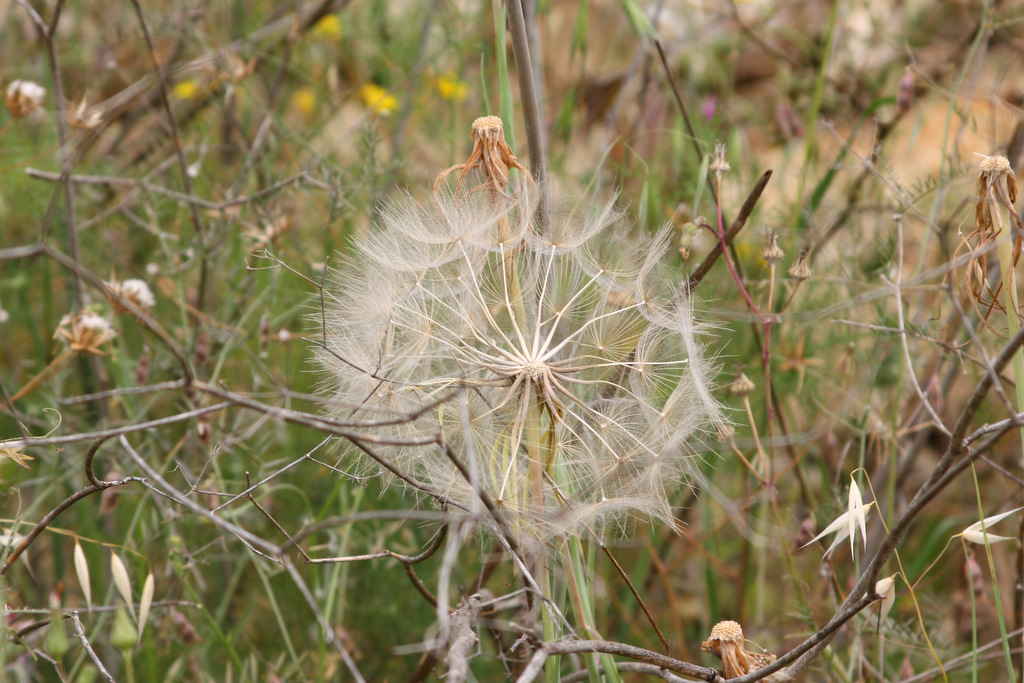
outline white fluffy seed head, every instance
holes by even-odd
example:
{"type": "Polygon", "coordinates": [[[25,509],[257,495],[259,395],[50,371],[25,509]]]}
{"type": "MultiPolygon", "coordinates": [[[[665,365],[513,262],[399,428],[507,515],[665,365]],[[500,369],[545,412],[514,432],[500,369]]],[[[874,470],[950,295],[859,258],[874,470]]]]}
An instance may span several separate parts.
{"type": "Polygon", "coordinates": [[[516,533],[540,539],[590,528],[617,529],[634,516],[671,519],[668,492],[690,480],[695,445],[722,426],[722,412],[709,387],[714,370],[705,357],[680,274],[662,265],[671,240],[667,233],[642,243],[631,237],[623,214],[608,205],[583,205],[552,217],[552,229],[541,234],[532,222],[534,197],[521,193],[504,196],[481,192],[457,196],[438,194],[425,206],[407,198],[384,209],[380,229],[357,238],[325,298],[325,347],[317,352],[326,383],[336,401],[338,418],[372,421],[378,455],[460,508],[479,509],[478,489],[491,496],[516,533]],[[439,447],[399,443],[438,434],[466,464],[475,482],[468,482],[439,447]],[[419,408],[450,394],[456,397],[424,412],[419,408]],[[379,421],[415,413],[416,417],[381,426],[379,421]],[[530,481],[542,472],[541,499],[530,481]]]}

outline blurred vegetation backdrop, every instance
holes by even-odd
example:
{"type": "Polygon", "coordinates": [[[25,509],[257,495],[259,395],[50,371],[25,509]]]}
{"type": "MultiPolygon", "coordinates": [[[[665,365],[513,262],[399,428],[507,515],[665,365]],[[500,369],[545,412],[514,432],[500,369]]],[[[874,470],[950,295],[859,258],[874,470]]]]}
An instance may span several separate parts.
{"type": "MultiPolygon", "coordinates": [[[[785,656],[793,679],[819,681],[1021,681],[1024,605],[1022,404],[1016,182],[1024,144],[1024,5],[1018,0],[728,0],[508,0],[335,0],[190,2],[0,1],[0,528],[0,678],[9,681],[270,681],[725,680],[785,656]],[[345,373],[386,380],[330,350],[379,316],[391,284],[407,277],[446,313],[419,332],[431,350],[402,377],[419,392],[360,402],[345,373]],[[403,239],[403,219],[444,213],[515,232],[512,252],[488,242],[464,272],[497,274],[463,300],[434,260],[413,278],[403,264],[443,248],[437,234],[403,239]],[[520,314],[577,342],[608,320],[629,331],[621,354],[582,370],[505,348],[494,331],[520,314]],[[597,448],[616,461],[591,487],[626,480],[618,448],[681,458],[668,483],[635,460],[615,510],[573,478],[597,448]],[[599,407],[624,392],[664,417],[678,394],[689,401],[662,444],[634,413],[617,416],[624,435],[598,439],[599,407]],[[542,260],[515,271],[512,256],[537,252],[571,205],[565,225],[615,223],[580,240],[551,288],[542,260]],[[519,462],[530,516],[510,509],[477,479],[476,464],[519,462]],[[646,395],[636,387],[651,321],[685,338],[646,395]],[[500,116],[514,164],[470,128],[485,115],[500,116]],[[536,386],[517,418],[473,431],[520,388],[536,386]],[[589,503],[570,525],[536,502],[560,508],[589,503]],[[562,332],[555,288],[577,318],[562,332]],[[439,458],[442,473],[423,480],[420,459],[439,458]],[[393,440],[425,438],[424,452],[410,455],[393,440]],[[416,378],[450,360],[443,382],[416,378]],[[469,352],[444,335],[475,335],[469,352]],[[536,179],[549,201],[535,214],[536,179]],[[569,395],[570,384],[612,387],[569,395]],[[664,258],[637,260],[648,243],[664,258]],[[545,532],[524,532],[543,512],[545,532]],[[356,288],[363,308],[342,302],[356,288]]],[[[401,351],[407,329],[387,327],[379,344],[401,351]]]]}

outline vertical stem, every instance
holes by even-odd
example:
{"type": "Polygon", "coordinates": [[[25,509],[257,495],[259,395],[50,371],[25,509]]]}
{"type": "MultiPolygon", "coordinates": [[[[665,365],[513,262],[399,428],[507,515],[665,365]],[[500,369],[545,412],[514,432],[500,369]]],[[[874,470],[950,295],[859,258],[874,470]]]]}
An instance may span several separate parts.
{"type": "MultiPolygon", "coordinates": [[[[998,221],[1006,226],[1002,231],[1005,235],[1000,235],[998,243],[998,255],[1003,277],[1003,289],[1006,294],[1005,306],[1007,319],[1008,330],[1011,337],[1017,333],[1020,328],[1019,308],[1016,279],[1013,258],[1014,242],[1013,229],[1014,223],[1011,216],[1007,215],[1005,221],[998,221]]],[[[1019,348],[1013,355],[1014,383],[1016,395],[1016,410],[1020,412],[1024,403],[1024,352],[1019,348]]],[[[997,211],[1002,212],[1003,207],[993,200],[991,209],[993,213],[997,211]]],[[[1024,424],[1020,430],[1022,444],[1024,444],[1024,424]]]]}
{"type": "Polygon", "coordinates": [[[543,125],[529,48],[529,39],[521,0],[509,0],[506,4],[509,29],[511,34],[513,54],[520,90],[530,161],[530,171],[537,185],[538,199],[537,218],[542,229],[547,227],[546,163],[543,139],[543,125]]]}
{"type": "MultiPolygon", "coordinates": [[[[543,420],[543,410],[538,393],[539,389],[531,382],[524,387],[528,404],[526,422],[524,426],[525,442],[528,457],[529,513],[537,518],[528,522],[540,523],[544,505],[544,456],[542,444],[543,420]]],[[[552,594],[551,578],[547,569],[545,553],[539,549],[532,557],[533,563],[531,570],[545,598],[550,598],[552,594]]],[[[552,642],[556,637],[555,626],[549,610],[541,605],[540,610],[544,642],[552,642]]],[[[546,676],[549,683],[556,683],[559,676],[559,665],[558,658],[549,658],[545,665],[546,676]]]]}

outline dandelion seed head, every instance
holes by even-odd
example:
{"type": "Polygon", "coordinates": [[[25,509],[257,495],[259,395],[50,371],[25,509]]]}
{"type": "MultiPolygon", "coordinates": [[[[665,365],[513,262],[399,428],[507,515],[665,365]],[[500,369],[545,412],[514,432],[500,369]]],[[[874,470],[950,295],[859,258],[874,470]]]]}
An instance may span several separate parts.
{"type": "Polygon", "coordinates": [[[379,228],[356,237],[324,298],[324,345],[318,352],[325,387],[342,406],[336,413],[347,420],[372,420],[376,454],[457,507],[476,510],[481,490],[496,502],[515,533],[540,540],[584,529],[625,530],[634,518],[672,519],[669,492],[696,477],[693,461],[703,439],[721,430],[724,417],[710,387],[715,370],[698,338],[704,329],[697,324],[680,273],[663,266],[673,247],[669,231],[639,243],[625,214],[609,204],[579,203],[552,213],[551,231],[542,231],[533,220],[536,199],[529,186],[515,190],[501,183],[516,157],[502,147],[498,117],[484,117],[473,124],[480,149],[505,153],[496,167],[483,157],[467,172],[484,177],[473,192],[461,177],[452,190],[439,180],[432,201],[420,203],[408,195],[383,208],[379,228]],[[437,434],[467,465],[474,481],[468,481],[439,446],[407,443],[437,434]]]}

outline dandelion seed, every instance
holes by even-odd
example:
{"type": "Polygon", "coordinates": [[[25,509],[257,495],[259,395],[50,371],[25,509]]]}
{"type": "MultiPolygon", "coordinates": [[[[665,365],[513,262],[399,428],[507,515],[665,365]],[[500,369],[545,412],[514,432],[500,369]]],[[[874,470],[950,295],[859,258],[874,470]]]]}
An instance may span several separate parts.
{"type": "Polygon", "coordinates": [[[1005,518],[1023,509],[1024,507],[1019,507],[1012,510],[986,518],[969,526],[958,535],[968,542],[981,545],[993,543],[1008,540],[1014,540],[1013,537],[998,536],[987,532],[989,528],[1005,518]]]}
{"type": "Polygon", "coordinates": [[[46,93],[43,87],[31,81],[15,80],[10,83],[5,92],[5,106],[14,118],[26,118],[39,110],[46,93]]]}

